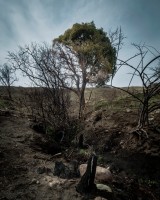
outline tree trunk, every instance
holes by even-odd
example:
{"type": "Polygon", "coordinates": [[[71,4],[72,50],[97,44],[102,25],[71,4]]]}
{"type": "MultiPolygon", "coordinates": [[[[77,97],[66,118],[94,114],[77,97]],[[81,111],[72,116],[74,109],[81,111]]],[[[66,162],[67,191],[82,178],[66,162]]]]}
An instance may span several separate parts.
{"type": "Polygon", "coordinates": [[[95,176],[97,163],[97,156],[95,155],[93,155],[89,158],[87,167],[86,171],[82,177],[76,188],[77,192],[84,194],[90,193],[94,192],[92,193],[96,192],[96,185],[94,183],[95,176]]]}
{"type": "Polygon", "coordinates": [[[142,106],[141,111],[139,117],[138,129],[139,128],[145,128],[143,127],[147,125],[148,127],[149,125],[149,121],[148,117],[149,119],[148,110],[148,100],[149,99],[145,100],[142,106]]]}
{"type": "Polygon", "coordinates": [[[79,98],[79,117],[80,119],[83,115],[83,113],[85,106],[85,99],[84,94],[85,88],[84,88],[80,91],[79,98]]]}
{"type": "Polygon", "coordinates": [[[8,96],[10,100],[12,100],[11,89],[11,87],[9,86],[7,86],[8,96]]]}

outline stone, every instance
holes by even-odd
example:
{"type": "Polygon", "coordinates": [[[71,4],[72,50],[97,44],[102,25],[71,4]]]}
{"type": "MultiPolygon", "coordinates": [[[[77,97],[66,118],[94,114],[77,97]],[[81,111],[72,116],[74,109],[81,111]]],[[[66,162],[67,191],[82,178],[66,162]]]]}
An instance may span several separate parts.
{"type": "Polygon", "coordinates": [[[66,179],[63,179],[55,177],[54,178],[53,177],[51,181],[50,179],[50,183],[49,181],[48,185],[50,188],[57,186],[56,187],[65,183],[66,183],[66,179]]]}
{"type": "Polygon", "coordinates": [[[126,111],[127,113],[131,112],[131,109],[127,108],[126,111]]]}
{"type": "Polygon", "coordinates": [[[112,189],[108,186],[103,184],[96,184],[97,189],[103,191],[107,192],[112,193],[112,189]]]}
{"type": "Polygon", "coordinates": [[[55,184],[54,182],[53,182],[49,182],[49,184],[48,184],[51,189],[55,184]]]}
{"type": "Polygon", "coordinates": [[[51,187],[51,188],[60,184],[60,181],[58,180],[53,180],[53,181],[48,183],[49,187],[51,187]]]}
{"type": "Polygon", "coordinates": [[[71,178],[71,172],[68,166],[67,166],[60,161],[61,162],[56,161],[55,164],[54,172],[54,176],[57,176],[64,179],[67,178],[71,178]]]}
{"type": "MultiPolygon", "coordinates": [[[[96,173],[95,178],[96,182],[104,183],[108,183],[112,182],[112,175],[109,169],[107,168],[102,167],[98,166],[96,168],[96,173]]],[[[79,166],[80,176],[82,177],[85,172],[87,168],[87,164],[82,164],[79,166]]]]}
{"type": "Polygon", "coordinates": [[[53,175],[56,176],[57,176],[64,179],[68,179],[75,178],[79,177],[78,165],[77,161],[71,161],[73,162],[69,165],[62,164],[64,163],[62,162],[56,161],[55,164],[54,171],[53,175]]]}
{"type": "Polygon", "coordinates": [[[97,200],[112,199],[112,200],[116,198],[114,198],[114,193],[113,193],[111,188],[107,185],[101,184],[96,184],[97,192],[97,197],[98,195],[97,200]]]}
{"type": "Polygon", "coordinates": [[[36,184],[37,181],[34,177],[31,182],[31,184],[36,184]]]}
{"type": "Polygon", "coordinates": [[[105,198],[101,197],[97,197],[93,200],[108,200],[105,198]]]}
{"type": "Polygon", "coordinates": [[[36,171],[37,171],[38,174],[42,174],[45,173],[45,167],[38,167],[36,171]]]}

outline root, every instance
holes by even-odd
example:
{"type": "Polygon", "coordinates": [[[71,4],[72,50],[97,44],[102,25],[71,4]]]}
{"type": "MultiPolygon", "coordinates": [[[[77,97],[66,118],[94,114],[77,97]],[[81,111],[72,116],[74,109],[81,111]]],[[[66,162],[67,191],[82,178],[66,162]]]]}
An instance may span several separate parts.
{"type": "Polygon", "coordinates": [[[146,139],[147,138],[148,140],[149,137],[147,131],[141,128],[139,128],[131,132],[132,134],[138,136],[139,140],[140,139],[144,138],[144,135],[146,139]]]}

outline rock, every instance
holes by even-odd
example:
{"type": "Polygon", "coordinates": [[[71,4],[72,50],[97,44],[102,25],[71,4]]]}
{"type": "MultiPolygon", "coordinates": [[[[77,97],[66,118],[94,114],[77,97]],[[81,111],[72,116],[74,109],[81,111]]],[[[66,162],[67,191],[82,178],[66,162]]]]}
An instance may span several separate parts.
{"type": "Polygon", "coordinates": [[[55,177],[53,178],[52,179],[48,184],[49,187],[52,188],[56,186],[56,187],[62,184],[66,183],[66,179],[62,179],[55,177]]]}
{"type": "Polygon", "coordinates": [[[114,195],[111,188],[109,186],[102,184],[96,184],[97,192],[97,196],[100,196],[96,199],[99,200],[108,199],[112,200],[110,199],[114,200],[112,199],[116,199],[118,198],[114,198],[114,195]]]}
{"type": "Polygon", "coordinates": [[[67,167],[60,161],[61,162],[57,161],[55,163],[54,174],[53,172],[54,176],[57,176],[61,178],[65,178],[69,176],[68,172],[69,174],[67,167]]]}
{"type": "Polygon", "coordinates": [[[70,164],[72,165],[67,165],[63,164],[60,160],[60,162],[56,161],[55,163],[54,174],[53,172],[54,176],[57,176],[64,179],[67,179],[79,177],[78,165],[77,162],[74,161],[70,164]]]}
{"type": "Polygon", "coordinates": [[[37,181],[34,177],[31,182],[31,184],[36,184],[37,181]]]}
{"type": "Polygon", "coordinates": [[[69,166],[69,168],[72,174],[72,178],[75,178],[80,177],[80,173],[78,167],[78,161],[76,160],[72,160],[69,166]]]}
{"type": "Polygon", "coordinates": [[[55,183],[53,182],[49,182],[49,184],[48,184],[50,188],[54,187],[55,183]]]}
{"type": "Polygon", "coordinates": [[[112,189],[108,186],[103,184],[96,184],[97,189],[103,191],[107,192],[112,193],[112,189]]]}
{"type": "Polygon", "coordinates": [[[93,200],[108,200],[105,198],[101,197],[97,197],[93,200]]]}
{"type": "Polygon", "coordinates": [[[40,181],[35,179],[34,177],[31,182],[31,184],[40,184],[40,181]]]}
{"type": "Polygon", "coordinates": [[[131,109],[127,108],[126,111],[127,113],[131,112],[131,109]]]}
{"type": "Polygon", "coordinates": [[[52,170],[51,169],[46,167],[45,169],[45,173],[48,175],[52,174],[52,170]]]}
{"type": "Polygon", "coordinates": [[[150,116],[149,121],[153,121],[154,119],[154,117],[151,117],[150,116]]]}
{"type": "Polygon", "coordinates": [[[36,171],[37,171],[38,174],[41,174],[45,173],[46,169],[45,171],[45,167],[38,167],[36,171]]]}
{"type": "MultiPolygon", "coordinates": [[[[112,175],[109,169],[98,166],[96,168],[96,173],[95,178],[96,182],[104,183],[108,182],[106,183],[112,182],[112,175]]],[[[80,176],[82,177],[86,170],[87,166],[87,164],[82,164],[79,166],[80,176]]]]}
{"type": "Polygon", "coordinates": [[[49,187],[51,188],[55,186],[60,185],[60,181],[56,180],[52,180],[54,181],[48,183],[49,187]]]}

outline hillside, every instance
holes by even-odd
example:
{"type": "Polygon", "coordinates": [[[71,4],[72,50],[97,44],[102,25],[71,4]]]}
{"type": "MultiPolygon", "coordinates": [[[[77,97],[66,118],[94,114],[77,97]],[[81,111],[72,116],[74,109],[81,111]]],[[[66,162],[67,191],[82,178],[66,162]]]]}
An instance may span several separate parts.
{"type": "MultiPolygon", "coordinates": [[[[160,129],[159,125],[160,121],[160,111],[152,113],[151,120],[157,126],[152,126],[147,130],[147,135],[143,134],[141,135],[134,131],[137,123],[137,103],[127,95],[115,89],[107,88],[99,88],[93,89],[91,95],[91,89],[87,89],[86,94],[86,98],[87,102],[83,122],[79,124],[77,129],[71,129],[67,133],[72,135],[71,139],[68,143],[64,142],[60,143],[56,139],[50,141],[48,136],[42,131],[35,129],[37,124],[22,103],[23,96],[27,88],[13,88],[13,101],[8,100],[5,91],[0,90],[0,184],[0,199],[38,199],[36,200],[45,199],[63,200],[76,199],[89,199],[89,197],[85,197],[76,192],[75,186],[79,183],[80,178],[61,178],[54,175],[54,169],[56,161],[61,161],[67,165],[71,164],[75,159],[78,165],[87,162],[93,149],[96,153],[98,157],[98,166],[109,167],[113,177],[113,181],[107,184],[112,190],[115,200],[140,200],[156,200],[160,199],[160,174],[159,170],[160,166],[160,129]],[[83,134],[84,138],[85,148],[78,148],[78,137],[83,134]],[[76,130],[75,133],[70,131],[76,130]]],[[[71,115],[74,119],[78,110],[77,98],[72,93],[71,98],[71,104],[70,109],[72,113],[71,115]]],[[[95,196],[90,199],[101,199],[103,198],[95,196]]],[[[107,199],[104,195],[103,199],[107,199]]]]}

